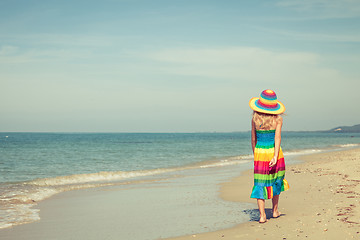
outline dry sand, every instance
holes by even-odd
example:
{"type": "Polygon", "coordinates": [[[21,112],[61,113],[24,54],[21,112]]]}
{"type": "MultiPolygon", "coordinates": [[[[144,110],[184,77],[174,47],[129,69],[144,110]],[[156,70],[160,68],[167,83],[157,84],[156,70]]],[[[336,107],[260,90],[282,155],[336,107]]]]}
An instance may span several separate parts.
{"type": "MultiPolygon", "coordinates": [[[[201,234],[172,238],[174,240],[197,239],[211,240],[220,239],[277,239],[317,239],[360,239],[360,149],[352,149],[345,151],[337,151],[311,155],[303,157],[304,163],[296,165],[287,166],[286,178],[290,185],[290,190],[282,193],[280,197],[279,208],[282,214],[280,218],[271,218],[271,200],[266,201],[267,214],[270,219],[266,224],[258,224],[258,209],[250,209],[246,212],[251,214],[251,222],[241,224],[233,228],[219,231],[201,234]]],[[[220,195],[227,201],[256,202],[249,198],[253,181],[252,171],[248,171],[244,175],[234,179],[230,182],[222,184],[220,195]]]]}

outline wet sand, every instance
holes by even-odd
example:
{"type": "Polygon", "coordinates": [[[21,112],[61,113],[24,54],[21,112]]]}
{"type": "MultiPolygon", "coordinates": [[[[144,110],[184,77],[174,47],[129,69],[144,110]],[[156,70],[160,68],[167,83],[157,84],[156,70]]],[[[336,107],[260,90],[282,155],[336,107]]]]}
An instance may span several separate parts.
{"type": "MultiPolygon", "coordinates": [[[[175,238],[171,240],[197,239],[201,240],[230,239],[315,239],[360,239],[360,149],[352,149],[350,150],[330,152],[310,155],[301,158],[305,163],[287,166],[286,178],[290,185],[290,190],[282,193],[280,197],[279,209],[282,214],[280,218],[271,218],[271,200],[266,200],[266,209],[269,220],[266,224],[258,224],[258,212],[257,208],[246,210],[251,216],[251,221],[229,229],[201,234],[197,234],[175,238]]],[[[222,198],[229,201],[248,202],[253,202],[257,201],[249,198],[253,180],[252,171],[247,171],[246,173],[222,185],[220,194],[222,198]]]]}

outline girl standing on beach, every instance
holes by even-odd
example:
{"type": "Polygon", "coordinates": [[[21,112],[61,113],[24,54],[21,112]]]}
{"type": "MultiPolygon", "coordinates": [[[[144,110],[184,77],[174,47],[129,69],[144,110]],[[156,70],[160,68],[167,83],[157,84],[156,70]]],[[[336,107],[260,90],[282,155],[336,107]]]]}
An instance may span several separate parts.
{"type": "Polygon", "coordinates": [[[289,189],[289,186],[287,182],[284,178],[285,174],[285,163],[283,153],[280,146],[281,140],[281,131],[283,120],[281,115],[285,110],[284,105],[279,101],[277,99],[275,92],[271,90],[264,90],[261,94],[259,98],[252,98],[249,103],[251,109],[254,110],[252,121],[251,142],[254,155],[254,185],[252,191],[251,198],[256,198],[260,214],[260,218],[259,223],[263,223],[267,222],[265,211],[265,199],[272,199],[273,208],[272,206],[273,217],[276,218],[280,216],[278,209],[279,196],[281,192],[289,189]]]}

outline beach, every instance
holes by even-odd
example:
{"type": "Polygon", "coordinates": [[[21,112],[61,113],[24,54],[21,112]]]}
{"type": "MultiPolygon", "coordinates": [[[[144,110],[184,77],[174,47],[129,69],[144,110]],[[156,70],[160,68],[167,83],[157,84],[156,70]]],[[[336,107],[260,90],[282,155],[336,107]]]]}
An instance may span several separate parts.
{"type": "MultiPolygon", "coordinates": [[[[258,212],[254,200],[249,198],[253,179],[251,170],[244,171],[240,176],[234,176],[231,180],[212,182],[211,185],[220,185],[219,192],[216,187],[211,189],[215,195],[219,195],[224,203],[245,203],[245,209],[235,213],[249,216],[249,221],[221,230],[212,231],[205,223],[201,223],[205,233],[193,233],[189,235],[170,239],[174,240],[191,239],[204,239],[208,240],[217,239],[360,239],[359,203],[360,195],[360,181],[359,172],[360,148],[353,149],[301,156],[302,164],[287,165],[286,179],[290,182],[290,190],[281,194],[279,207],[282,214],[280,218],[275,219],[271,218],[271,201],[267,201],[266,206],[269,221],[263,225],[258,223],[258,212]]],[[[133,185],[129,186],[125,184],[118,187],[89,189],[65,192],[39,204],[38,208],[41,209],[41,220],[33,223],[13,227],[1,230],[0,235],[1,239],[103,239],[125,239],[119,236],[124,229],[118,226],[128,223],[128,227],[134,235],[125,238],[130,239],[148,239],[145,232],[145,237],[135,235],[149,224],[152,229],[159,229],[157,225],[164,221],[163,208],[157,208],[149,210],[147,206],[140,206],[141,202],[133,204],[135,199],[127,197],[129,189],[139,195],[136,201],[143,200],[149,204],[162,198],[167,199],[162,185],[172,180],[169,176],[167,179],[147,180],[137,183],[142,184],[142,189],[147,189],[148,193],[145,198],[144,193],[133,185]],[[130,221],[132,211],[142,212],[143,218],[130,221]],[[128,205],[123,208],[119,208],[119,202],[124,203],[124,198],[128,205]]],[[[160,201],[159,205],[167,205],[166,211],[173,213],[173,219],[166,220],[171,225],[181,221],[177,206],[172,203],[160,201]]],[[[208,180],[195,175],[187,181],[198,181],[198,188],[193,189],[195,194],[203,194],[203,199],[210,198],[211,192],[202,192],[203,186],[200,182],[208,180]]],[[[194,221],[188,223],[189,227],[200,224],[195,213],[191,217],[194,221]]],[[[173,192],[178,200],[183,194],[179,185],[173,192]]],[[[151,239],[164,239],[162,232],[152,233],[157,237],[151,239]]],[[[181,233],[183,229],[179,229],[174,235],[181,233]]],[[[213,173],[218,172],[212,169],[213,173]]]]}
{"type": "MultiPolygon", "coordinates": [[[[286,178],[290,185],[290,190],[281,194],[279,206],[281,217],[276,219],[271,218],[271,200],[266,202],[267,215],[270,220],[264,224],[258,224],[258,212],[257,208],[246,210],[252,216],[252,220],[247,223],[241,224],[233,228],[204,234],[197,234],[171,239],[174,240],[197,239],[211,240],[216,239],[360,239],[360,208],[359,204],[360,196],[360,148],[342,151],[335,151],[305,156],[301,158],[305,163],[287,166],[286,178]]],[[[222,184],[220,196],[228,201],[256,202],[249,198],[253,179],[251,170],[229,182],[222,184]]]]}

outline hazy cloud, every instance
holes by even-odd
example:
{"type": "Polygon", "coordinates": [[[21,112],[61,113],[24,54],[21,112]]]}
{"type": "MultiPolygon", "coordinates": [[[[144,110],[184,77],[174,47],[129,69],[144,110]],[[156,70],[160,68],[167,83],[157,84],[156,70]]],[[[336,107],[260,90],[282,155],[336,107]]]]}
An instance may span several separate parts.
{"type": "Polygon", "coordinates": [[[281,82],[285,79],[301,79],[309,82],[315,76],[319,79],[323,78],[330,79],[336,78],[337,73],[335,69],[326,68],[321,66],[321,56],[310,52],[295,52],[273,51],[259,48],[237,47],[232,47],[228,48],[205,49],[172,49],[155,52],[148,56],[152,59],[158,61],[162,64],[163,71],[174,74],[181,75],[201,76],[213,78],[242,80],[261,81],[267,80],[268,81],[281,82]]]}

